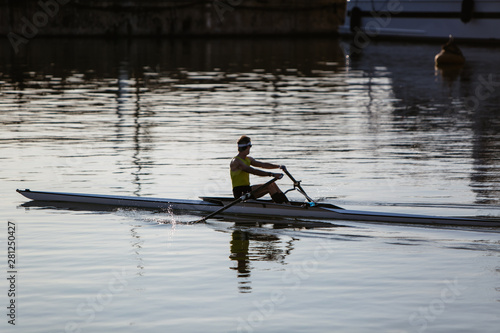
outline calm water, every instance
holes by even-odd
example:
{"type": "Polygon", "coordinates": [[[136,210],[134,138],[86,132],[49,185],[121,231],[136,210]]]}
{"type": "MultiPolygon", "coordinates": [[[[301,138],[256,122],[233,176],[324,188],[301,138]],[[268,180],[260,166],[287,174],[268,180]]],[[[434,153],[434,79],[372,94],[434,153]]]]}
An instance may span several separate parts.
{"type": "MultiPolygon", "coordinates": [[[[348,42],[324,39],[296,40],[100,40],[34,39],[16,56],[5,42],[0,53],[0,192],[0,239],[4,276],[8,276],[7,255],[8,221],[16,224],[16,326],[8,325],[9,281],[1,282],[2,331],[48,332],[497,332],[500,318],[500,235],[497,230],[379,225],[342,221],[318,226],[315,221],[245,220],[229,216],[201,225],[185,225],[197,216],[138,210],[65,209],[61,207],[27,206],[15,188],[94,193],[187,198],[203,195],[229,195],[228,162],[235,153],[235,141],[242,133],[253,137],[252,157],[284,164],[313,197],[349,208],[449,215],[500,216],[500,77],[499,48],[462,45],[468,63],[460,70],[444,72],[433,67],[433,57],[441,48],[435,44],[372,43],[360,53],[353,53],[348,42]]],[[[278,184],[285,189],[292,184],[284,179],[278,184]]]]}

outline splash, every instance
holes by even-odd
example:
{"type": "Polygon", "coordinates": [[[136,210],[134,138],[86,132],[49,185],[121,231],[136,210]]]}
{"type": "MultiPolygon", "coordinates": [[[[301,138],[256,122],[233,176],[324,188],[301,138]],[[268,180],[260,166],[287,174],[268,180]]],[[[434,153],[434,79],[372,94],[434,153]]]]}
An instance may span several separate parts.
{"type": "Polygon", "coordinates": [[[156,220],[157,223],[160,224],[170,224],[172,225],[172,229],[175,229],[175,227],[180,221],[173,211],[172,207],[170,206],[163,212],[167,214],[167,218],[157,219],[156,220]]]}

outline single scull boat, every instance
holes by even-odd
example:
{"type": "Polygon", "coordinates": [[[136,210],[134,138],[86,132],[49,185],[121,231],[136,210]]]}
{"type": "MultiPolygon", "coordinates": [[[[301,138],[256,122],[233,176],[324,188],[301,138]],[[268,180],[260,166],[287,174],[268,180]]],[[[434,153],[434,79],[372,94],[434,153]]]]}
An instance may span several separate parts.
{"type": "MultiPolygon", "coordinates": [[[[348,210],[328,203],[316,203],[292,202],[288,204],[278,204],[268,200],[259,199],[255,200],[249,199],[238,203],[224,210],[224,214],[238,214],[262,216],[308,218],[321,219],[378,222],[412,224],[440,225],[500,227],[500,220],[481,218],[432,216],[411,214],[388,213],[369,211],[348,210]]],[[[28,198],[36,201],[53,202],[63,202],[93,204],[122,207],[128,207],[182,211],[190,211],[210,213],[215,212],[232,202],[235,198],[203,197],[198,200],[186,200],[159,198],[126,196],[106,195],[74,193],[33,191],[28,189],[22,190],[17,189],[17,192],[28,198]]]]}

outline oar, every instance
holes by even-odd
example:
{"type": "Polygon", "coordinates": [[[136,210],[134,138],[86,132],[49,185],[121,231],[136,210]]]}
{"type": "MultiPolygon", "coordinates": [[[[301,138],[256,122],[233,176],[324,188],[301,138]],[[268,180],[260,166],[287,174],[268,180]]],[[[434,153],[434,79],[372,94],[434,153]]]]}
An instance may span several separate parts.
{"type": "Polygon", "coordinates": [[[315,204],[316,204],[314,200],[308,196],[301,186],[300,183],[302,181],[297,181],[288,171],[285,166],[282,169],[287,176],[291,179],[294,184],[294,188],[296,188],[301,194],[305,196],[305,197],[310,203],[315,204]]]}
{"type": "Polygon", "coordinates": [[[280,177],[276,177],[248,193],[245,194],[223,207],[196,221],[192,222],[193,223],[199,223],[204,222],[208,219],[239,203],[246,200],[251,199],[252,195],[258,192],[268,186],[282,177],[282,174],[280,174],[280,177]]]}

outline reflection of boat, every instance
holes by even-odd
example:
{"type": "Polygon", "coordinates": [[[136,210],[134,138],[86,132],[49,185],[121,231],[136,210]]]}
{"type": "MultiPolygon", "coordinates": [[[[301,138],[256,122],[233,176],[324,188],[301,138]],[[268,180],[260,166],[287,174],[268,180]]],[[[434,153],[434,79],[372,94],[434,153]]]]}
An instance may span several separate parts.
{"type": "MultiPolygon", "coordinates": [[[[465,218],[392,213],[350,210],[340,208],[334,205],[322,203],[311,205],[300,202],[293,202],[289,204],[276,204],[269,200],[248,200],[228,208],[224,213],[262,216],[285,217],[314,218],[321,219],[381,222],[407,223],[437,225],[462,225],[477,226],[500,227],[500,221],[476,218],[465,218]]],[[[30,199],[38,201],[55,202],[70,202],[113,206],[179,210],[201,212],[213,212],[218,210],[233,201],[233,198],[220,198],[206,197],[201,200],[185,200],[106,195],[53,192],[45,192],[26,190],[16,190],[21,194],[30,199]]]]}
{"type": "Polygon", "coordinates": [[[376,0],[348,0],[347,5],[345,25],[339,28],[339,32],[344,35],[357,34],[358,42],[365,43],[372,38],[381,37],[422,38],[436,38],[443,39],[451,34],[457,39],[462,40],[485,41],[500,41],[500,2],[488,0],[441,0],[437,1],[421,0],[402,0],[398,1],[376,0]]]}

